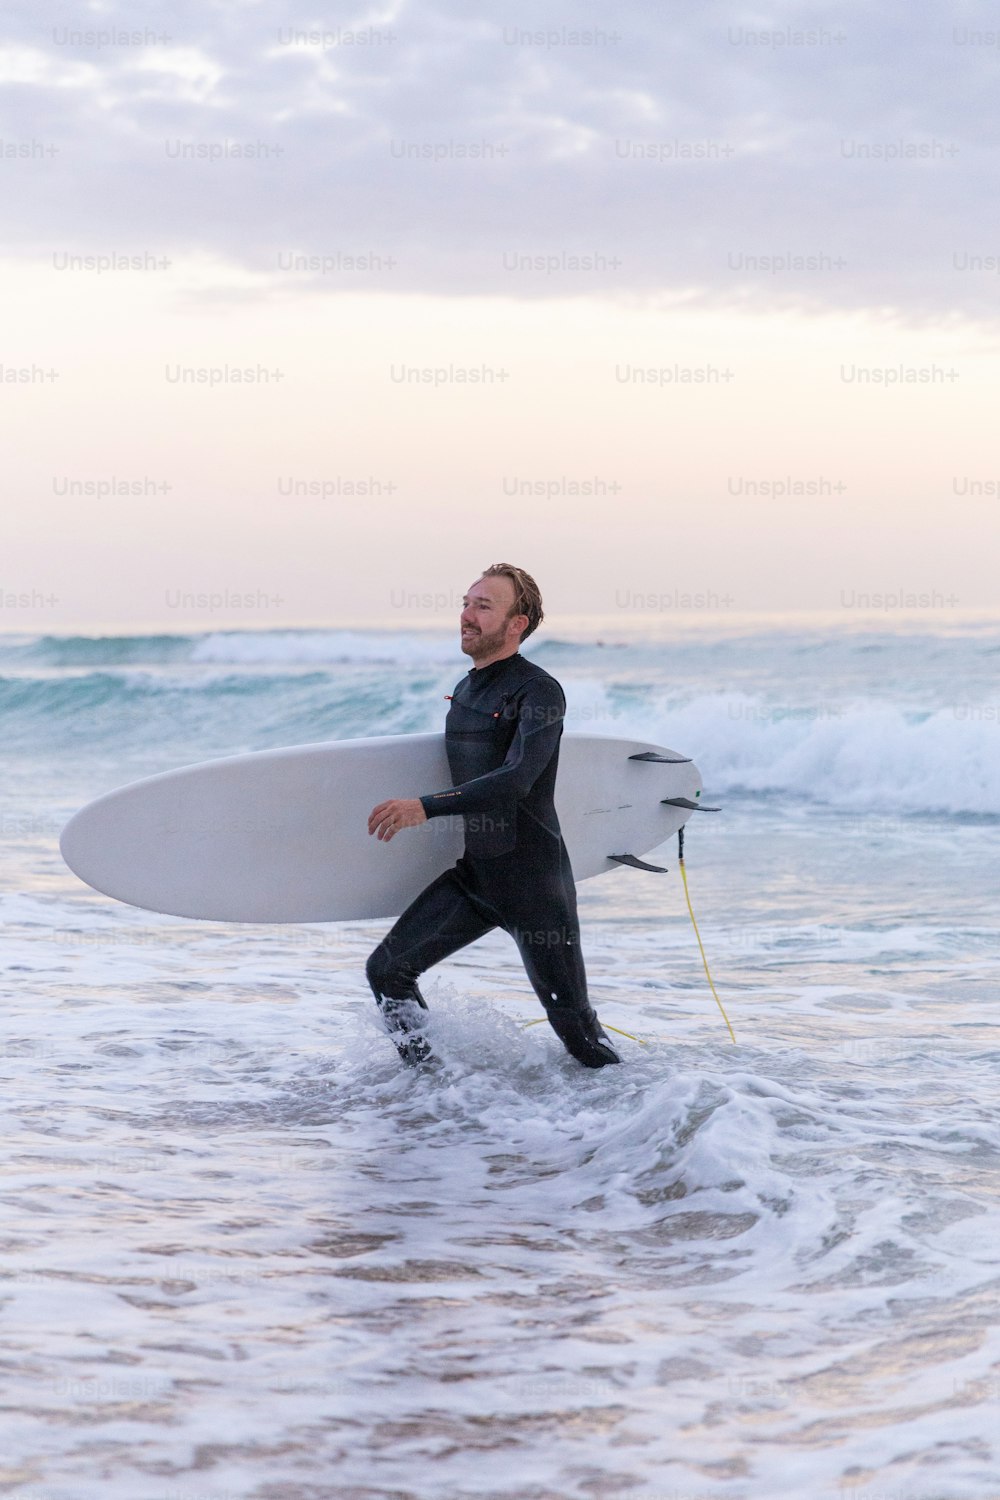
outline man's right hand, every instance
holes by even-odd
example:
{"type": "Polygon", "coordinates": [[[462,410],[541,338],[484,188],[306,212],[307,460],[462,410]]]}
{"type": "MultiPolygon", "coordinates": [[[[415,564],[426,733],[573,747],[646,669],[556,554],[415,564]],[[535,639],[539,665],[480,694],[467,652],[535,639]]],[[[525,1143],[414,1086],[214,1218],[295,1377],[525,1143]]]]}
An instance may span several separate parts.
{"type": "Polygon", "coordinates": [[[376,806],[369,815],[368,824],[369,835],[376,834],[379,839],[387,842],[402,828],[416,826],[427,821],[427,817],[419,798],[391,799],[376,806]]]}

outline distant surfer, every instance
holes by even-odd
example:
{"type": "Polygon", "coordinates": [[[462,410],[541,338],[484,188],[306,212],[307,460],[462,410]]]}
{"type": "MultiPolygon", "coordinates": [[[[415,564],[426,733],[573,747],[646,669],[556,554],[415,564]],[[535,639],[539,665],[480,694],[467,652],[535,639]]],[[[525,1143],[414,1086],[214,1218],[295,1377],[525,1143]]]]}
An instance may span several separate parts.
{"type": "Polygon", "coordinates": [[[553,802],[566,701],[559,683],[544,669],[519,654],[519,647],[544,618],[539,589],[530,575],[506,562],[488,567],[464,597],[461,615],[461,649],[474,663],[453,693],[444,728],[453,788],[416,798],[392,798],[377,805],[369,815],[368,832],[387,842],[400,830],[439,816],[461,816],[465,835],[465,854],[412,902],[368,959],[366,975],[402,1059],[416,1064],[432,1056],[420,1013],[428,1008],[415,981],[424,971],[499,925],[514,937],[530,981],[556,1034],[573,1057],[591,1069],[621,1062],[588,1002],[586,976],[580,945],[575,883],[553,802]]]}

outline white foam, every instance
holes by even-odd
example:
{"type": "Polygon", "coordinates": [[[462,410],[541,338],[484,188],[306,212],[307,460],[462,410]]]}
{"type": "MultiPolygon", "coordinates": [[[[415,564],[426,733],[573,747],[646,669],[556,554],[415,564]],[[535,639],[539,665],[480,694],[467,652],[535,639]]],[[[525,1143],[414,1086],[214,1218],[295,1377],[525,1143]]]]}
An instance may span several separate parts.
{"type": "Polygon", "coordinates": [[[281,665],[366,662],[436,665],[452,660],[461,669],[463,661],[456,630],[434,634],[411,631],[392,633],[324,630],[311,632],[215,632],[197,640],[191,652],[190,661],[281,665]]]}
{"type": "MultiPolygon", "coordinates": [[[[994,1065],[974,1062],[959,1043],[930,1052],[904,1004],[878,1018],[877,1050],[855,1054],[843,1045],[848,1019],[802,1010],[798,1032],[764,992],[733,995],[740,1046],[728,1044],[703,986],[672,989],[669,1024],[656,997],[638,989],[650,955],[625,923],[607,936],[636,993],[628,1004],[607,1000],[600,954],[590,970],[603,1019],[648,1036],[649,1046],[621,1037],[623,1066],[590,1073],[569,1059],[540,1016],[510,941],[497,933],[424,982],[440,1072],[404,1069],[365,989],[362,965],[383,924],[276,929],[181,923],[74,891],[3,900],[11,985],[4,1052],[8,1248],[2,1287],[14,1346],[22,1429],[46,1495],[81,1496],[95,1441],[104,1444],[107,1500],[144,1493],[137,1469],[189,1476],[192,1451],[218,1446],[210,1488],[169,1483],[163,1497],[248,1496],[289,1473],[382,1493],[479,1493],[488,1424],[504,1435],[505,1491],[730,1499],[837,1494],[846,1465],[870,1465],[869,1495],[979,1497],[990,1491],[995,1348],[986,1325],[995,1297],[997,1211],[988,1176],[1000,1145],[988,1084],[994,1065]],[[945,1488],[899,1487],[899,1451],[934,1460],[945,1488]],[[706,1434],[751,1475],[750,1487],[706,1468],[706,1434]]],[[[874,954],[863,944],[837,977],[860,985],[874,954]]],[[[816,970],[814,929],[786,983],[816,970]]],[[[948,1013],[966,1024],[979,1014],[971,999],[948,1013]]],[[[673,954],[670,981],[684,983],[685,960],[673,954]]]]}
{"type": "Polygon", "coordinates": [[[567,681],[567,727],[611,734],[631,734],[662,743],[694,757],[709,790],[787,793],[854,810],[1000,814],[1000,724],[988,712],[991,705],[939,707],[934,712],[918,713],[871,700],[796,707],[777,706],[762,696],[740,693],[707,694],[686,700],[647,697],[640,706],[616,708],[607,688],[595,681],[567,681]]]}

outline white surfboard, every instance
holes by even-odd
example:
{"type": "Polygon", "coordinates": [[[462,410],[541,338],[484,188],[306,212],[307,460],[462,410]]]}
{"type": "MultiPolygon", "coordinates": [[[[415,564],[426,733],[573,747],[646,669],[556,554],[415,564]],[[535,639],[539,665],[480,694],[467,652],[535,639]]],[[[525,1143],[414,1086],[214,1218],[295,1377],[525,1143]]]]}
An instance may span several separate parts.
{"type": "MultiPolygon", "coordinates": [[[[438,816],[383,843],[367,832],[368,813],[380,801],[442,791],[451,785],[443,734],[421,734],[336,741],[246,754],[184,767],[125,786],[86,805],[65,825],[60,842],[64,860],[79,877],[98,891],[140,908],[191,918],[251,923],[327,921],[398,916],[425,885],[455,862],[464,849],[460,818],[438,816]]],[[[555,804],[577,882],[619,867],[611,856],[644,854],[675,833],[692,813],[689,807],[665,805],[662,799],[681,798],[697,805],[702,783],[696,767],[671,751],[643,742],[568,732],[561,739],[555,804]]]]}

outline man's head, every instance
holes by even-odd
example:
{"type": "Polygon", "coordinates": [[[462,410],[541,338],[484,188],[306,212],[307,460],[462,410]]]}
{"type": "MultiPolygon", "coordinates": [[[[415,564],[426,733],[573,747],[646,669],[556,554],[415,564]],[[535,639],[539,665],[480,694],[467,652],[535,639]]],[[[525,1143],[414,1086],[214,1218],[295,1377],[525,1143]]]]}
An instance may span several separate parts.
{"type": "Polygon", "coordinates": [[[537,585],[530,575],[510,564],[492,564],[472,586],[466,594],[461,615],[461,649],[472,658],[477,667],[517,652],[522,641],[541,623],[543,616],[541,596],[537,585]]]}

